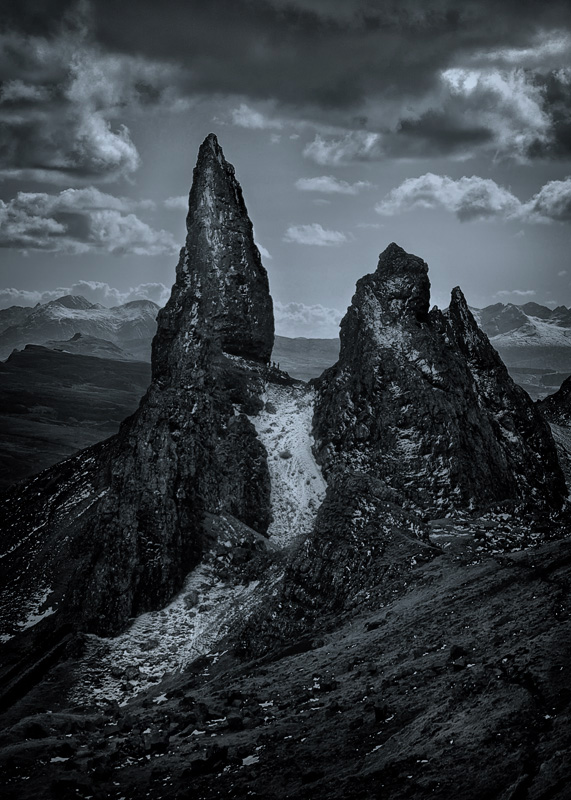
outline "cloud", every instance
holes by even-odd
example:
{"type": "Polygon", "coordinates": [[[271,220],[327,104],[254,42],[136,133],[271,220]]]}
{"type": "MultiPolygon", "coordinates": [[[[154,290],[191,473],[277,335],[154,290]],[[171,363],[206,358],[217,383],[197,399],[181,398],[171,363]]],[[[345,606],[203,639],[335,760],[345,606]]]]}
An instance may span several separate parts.
{"type": "Polygon", "coordinates": [[[9,202],[0,201],[0,247],[24,250],[40,250],[70,254],[95,253],[118,255],[126,254],[145,255],[173,254],[177,252],[177,246],[171,233],[163,230],[156,231],[130,211],[133,204],[129,200],[106,194],[93,187],[81,189],[67,189],[57,194],[20,192],[9,202]]]}
{"type": "Polygon", "coordinates": [[[278,335],[293,337],[326,338],[336,338],[339,334],[339,324],[343,315],[341,311],[319,305],[308,305],[292,302],[285,304],[274,300],[274,310],[276,329],[278,335]]]}
{"type": "Polygon", "coordinates": [[[256,245],[262,257],[269,260],[272,260],[272,256],[266,248],[258,242],[255,242],[256,245]]]}
{"type": "Polygon", "coordinates": [[[0,308],[6,308],[12,305],[29,306],[34,306],[38,303],[44,304],[65,295],[81,295],[91,302],[100,304],[108,307],[123,304],[130,301],[143,299],[150,300],[161,306],[165,304],[170,295],[170,291],[163,283],[144,283],[124,291],[118,289],[104,282],[89,280],[78,280],[70,286],[57,288],[52,290],[38,291],[21,290],[12,288],[0,289],[0,308]]]}
{"type": "Polygon", "coordinates": [[[91,39],[81,9],[88,6],[80,4],[77,12],[66,16],[53,36],[25,35],[8,30],[0,35],[0,71],[2,78],[0,93],[0,178],[29,179],[68,184],[89,181],[111,181],[131,174],[139,167],[140,157],[127,126],[121,121],[125,114],[159,108],[175,109],[180,98],[175,87],[180,68],[164,63],[150,61],[140,56],[106,52],[91,39]]]}
{"type": "Polygon", "coordinates": [[[306,245],[325,246],[336,246],[348,241],[347,237],[344,233],[337,231],[325,229],[318,223],[313,224],[292,226],[288,227],[282,239],[286,242],[306,245]]]}
{"type": "Polygon", "coordinates": [[[181,210],[188,211],[189,203],[189,198],[187,194],[183,196],[176,196],[167,198],[163,202],[164,207],[171,210],[181,210]]]}
{"type": "Polygon", "coordinates": [[[568,274],[567,270],[562,270],[558,272],[558,276],[561,277],[563,277],[567,275],[568,274]]]}
{"type": "Polygon", "coordinates": [[[247,105],[246,103],[241,103],[239,107],[235,108],[231,111],[231,118],[234,125],[245,128],[258,130],[277,129],[281,129],[284,124],[282,120],[278,119],[273,119],[247,105]]]}
{"type": "Polygon", "coordinates": [[[301,191],[314,192],[322,192],[328,194],[337,194],[356,195],[361,191],[369,188],[373,185],[367,181],[359,181],[351,184],[343,180],[340,180],[332,176],[323,176],[312,178],[302,178],[297,180],[295,184],[296,188],[301,191]]]}
{"type": "Polygon", "coordinates": [[[529,202],[526,206],[527,213],[531,216],[537,216],[539,220],[546,219],[564,222],[571,222],[571,177],[561,181],[551,181],[544,185],[540,190],[529,202]]]}
{"type": "Polygon", "coordinates": [[[322,166],[361,161],[439,156],[464,159],[483,154],[492,159],[562,158],[571,154],[571,68],[571,8],[567,0],[552,0],[548,3],[485,0],[450,3],[437,0],[372,3],[368,0],[219,0],[158,4],[152,0],[94,0],[92,16],[76,10],[90,4],[59,0],[31,3],[24,0],[3,13],[3,38],[0,154],[5,175],[56,181],[104,181],[134,173],[140,158],[125,122],[134,113],[183,109],[198,99],[217,97],[232,104],[229,120],[243,129],[288,132],[311,126],[315,138],[304,147],[306,156],[322,166]]]}
{"type": "Polygon", "coordinates": [[[519,297],[530,297],[536,295],[536,290],[526,290],[514,289],[512,290],[501,290],[495,293],[496,296],[506,296],[515,295],[519,297]]]}
{"type": "MultiPolygon", "coordinates": [[[[44,161],[54,174],[74,160],[74,149],[63,146],[76,141],[80,122],[97,116],[100,135],[108,142],[110,163],[101,163],[102,175],[129,174],[134,154],[128,132],[120,128],[124,109],[181,107],[192,98],[217,97],[231,100],[233,123],[250,130],[279,130],[293,124],[312,125],[318,135],[306,148],[308,157],[323,165],[392,157],[421,158],[439,154],[461,159],[485,152],[489,157],[556,158],[571,153],[569,80],[571,9],[568,0],[520,3],[515,0],[461,0],[457,2],[406,0],[375,3],[366,0],[219,0],[158,4],[153,0],[93,1],[93,25],[86,20],[62,23],[62,10],[75,6],[70,0],[22,1],[2,14],[11,43],[20,37],[16,55],[4,57],[11,66],[4,78],[7,103],[27,104],[66,140],[60,147],[63,165],[55,158],[50,137],[44,137],[44,161]],[[83,62],[73,57],[82,47],[89,55],[83,62]]],[[[42,124],[35,118],[30,132],[20,123],[21,137],[39,138],[42,124]]]]}
{"type": "Polygon", "coordinates": [[[571,177],[561,181],[549,181],[527,202],[520,201],[512,192],[493,181],[476,176],[464,177],[456,180],[431,173],[427,173],[419,177],[407,179],[399,186],[393,189],[375,208],[380,215],[391,216],[420,208],[442,208],[456,215],[460,221],[503,219],[530,223],[571,222],[571,177]]]}
{"type": "Polygon", "coordinates": [[[427,173],[419,177],[407,179],[402,184],[391,191],[375,208],[379,214],[390,216],[417,208],[435,208],[440,207],[454,214],[462,221],[500,217],[509,218],[517,216],[521,209],[521,203],[513,194],[490,179],[484,179],[478,176],[464,177],[457,180],[431,173],[427,173]]]}
{"type": "Polygon", "coordinates": [[[324,166],[335,166],[344,165],[354,161],[363,161],[378,160],[383,157],[383,151],[381,145],[381,137],[379,133],[360,131],[353,131],[342,136],[325,139],[319,133],[315,136],[314,140],[304,148],[303,155],[318,164],[324,166]]]}

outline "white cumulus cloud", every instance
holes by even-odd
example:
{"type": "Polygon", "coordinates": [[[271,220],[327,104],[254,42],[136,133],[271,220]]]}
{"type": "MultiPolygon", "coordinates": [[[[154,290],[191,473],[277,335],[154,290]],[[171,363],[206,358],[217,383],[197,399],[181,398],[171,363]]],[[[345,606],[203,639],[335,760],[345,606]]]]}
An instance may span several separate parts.
{"type": "Polygon", "coordinates": [[[313,224],[289,226],[283,237],[284,242],[318,246],[337,246],[349,240],[346,235],[339,231],[324,229],[319,223],[311,223],[313,224]]]}
{"type": "Polygon", "coordinates": [[[306,305],[302,303],[292,302],[285,304],[274,300],[274,309],[276,334],[289,337],[324,338],[336,338],[339,334],[339,324],[343,315],[341,311],[318,304],[314,305],[306,305]]]}
{"type": "Polygon", "coordinates": [[[571,222],[571,177],[558,181],[550,181],[526,202],[522,202],[511,191],[492,180],[474,176],[457,179],[431,173],[427,173],[416,178],[410,178],[390,191],[375,208],[378,213],[385,216],[391,216],[421,208],[429,209],[442,208],[455,215],[462,221],[501,219],[532,223],[571,222]]]}
{"type": "Polygon", "coordinates": [[[189,204],[189,199],[188,194],[184,196],[176,196],[167,198],[163,202],[164,207],[171,210],[182,210],[187,211],[189,204]]]}
{"type": "Polygon", "coordinates": [[[180,68],[170,64],[132,55],[108,52],[99,47],[90,36],[87,21],[83,18],[80,4],[76,15],[63,20],[58,34],[48,37],[6,31],[0,34],[0,68],[3,80],[0,89],[0,178],[34,179],[55,183],[79,184],[85,181],[110,181],[132,174],[140,164],[139,153],[123,120],[126,113],[137,113],[158,108],[176,110],[188,104],[180,97],[178,87],[180,68]]]}
{"type": "Polygon", "coordinates": [[[319,134],[304,148],[303,155],[322,166],[335,166],[347,164],[356,161],[380,160],[383,155],[381,134],[365,131],[351,131],[339,137],[325,138],[319,134]]]}
{"type": "Polygon", "coordinates": [[[521,203],[513,194],[490,179],[484,179],[477,176],[463,177],[457,180],[431,173],[427,173],[417,178],[410,178],[394,189],[375,207],[379,214],[390,216],[417,208],[442,208],[455,214],[462,221],[502,216],[507,217],[517,216],[521,208],[521,203]]]}
{"type": "Polygon", "coordinates": [[[361,191],[370,188],[372,184],[367,181],[358,181],[351,184],[346,181],[337,179],[333,176],[321,176],[312,178],[301,178],[296,181],[295,185],[298,190],[309,192],[320,192],[328,194],[335,194],[356,195],[361,191]]]}
{"type": "Polygon", "coordinates": [[[518,297],[530,297],[536,295],[536,290],[529,290],[513,289],[511,290],[501,290],[496,292],[496,296],[506,296],[515,295],[518,297]]]}
{"type": "Polygon", "coordinates": [[[283,128],[283,121],[280,119],[272,118],[242,102],[237,108],[232,109],[231,114],[232,123],[239,127],[258,130],[279,129],[283,128]]]}

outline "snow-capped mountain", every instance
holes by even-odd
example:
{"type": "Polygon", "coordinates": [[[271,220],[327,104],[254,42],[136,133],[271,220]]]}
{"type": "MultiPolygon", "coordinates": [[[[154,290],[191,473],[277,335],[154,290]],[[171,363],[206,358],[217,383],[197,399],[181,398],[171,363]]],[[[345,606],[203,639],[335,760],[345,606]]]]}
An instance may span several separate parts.
{"type": "Polygon", "coordinates": [[[6,358],[15,348],[22,349],[27,344],[42,344],[49,340],[63,340],[70,339],[77,333],[110,341],[143,360],[150,360],[150,343],[156,330],[156,318],[159,308],[156,304],[148,300],[137,300],[110,308],[91,303],[83,297],[68,295],[33,308],[16,324],[12,324],[0,332],[0,358],[6,358]]]}

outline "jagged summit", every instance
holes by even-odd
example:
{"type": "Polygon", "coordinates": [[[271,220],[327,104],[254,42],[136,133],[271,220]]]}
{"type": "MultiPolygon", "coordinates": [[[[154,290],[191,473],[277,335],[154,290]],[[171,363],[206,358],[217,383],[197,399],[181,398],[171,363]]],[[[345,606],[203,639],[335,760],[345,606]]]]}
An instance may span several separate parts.
{"type": "Polygon", "coordinates": [[[189,336],[198,331],[211,345],[227,353],[266,363],[270,357],[274,340],[273,308],[267,274],[254,241],[252,224],[248,216],[240,185],[236,179],[234,167],[227,162],[215,135],[209,133],[199,150],[189,201],[186,244],[181,251],[171,298],[158,317],[158,329],[153,348],[153,375],[158,376],[178,371],[181,362],[178,342],[184,342],[188,350],[189,336]]]}
{"type": "Polygon", "coordinates": [[[565,486],[551,434],[525,392],[516,386],[487,338],[478,327],[459,288],[453,289],[451,303],[446,315],[435,308],[428,314],[430,297],[427,265],[418,257],[410,255],[393,243],[381,254],[377,271],[358,281],[354,297],[341,326],[340,361],[321,377],[314,424],[319,456],[328,474],[363,468],[382,478],[414,506],[431,510],[457,508],[474,509],[504,501],[561,507],[565,496],[565,486]]]}
{"type": "Polygon", "coordinates": [[[410,315],[415,317],[418,321],[425,320],[429,310],[430,292],[430,283],[428,277],[428,265],[421,258],[410,254],[393,242],[380,254],[377,269],[373,277],[381,284],[383,298],[389,305],[385,312],[395,316],[410,315]]]}
{"type": "Polygon", "coordinates": [[[65,295],[49,302],[47,305],[54,306],[59,306],[70,309],[79,309],[84,310],[96,308],[99,306],[92,303],[82,296],[80,295],[65,295]]]}

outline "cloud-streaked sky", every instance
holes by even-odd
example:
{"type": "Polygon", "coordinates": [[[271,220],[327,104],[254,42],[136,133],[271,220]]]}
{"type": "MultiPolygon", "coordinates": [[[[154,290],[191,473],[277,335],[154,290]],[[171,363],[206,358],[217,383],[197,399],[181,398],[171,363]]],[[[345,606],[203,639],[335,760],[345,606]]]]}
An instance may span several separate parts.
{"type": "Polygon", "coordinates": [[[460,283],[472,305],[526,301],[571,305],[571,6],[567,0],[393,0],[164,0],[159,4],[150,0],[19,0],[0,12],[0,289],[0,305],[29,302],[66,287],[112,302],[133,295],[162,298],[174,279],[176,252],[185,239],[185,206],[198,146],[214,130],[242,185],[279,313],[279,330],[290,335],[334,335],[339,317],[351,299],[356,279],[375,268],[378,255],[391,240],[429,261],[434,303],[446,306],[451,288],[460,283]]]}

